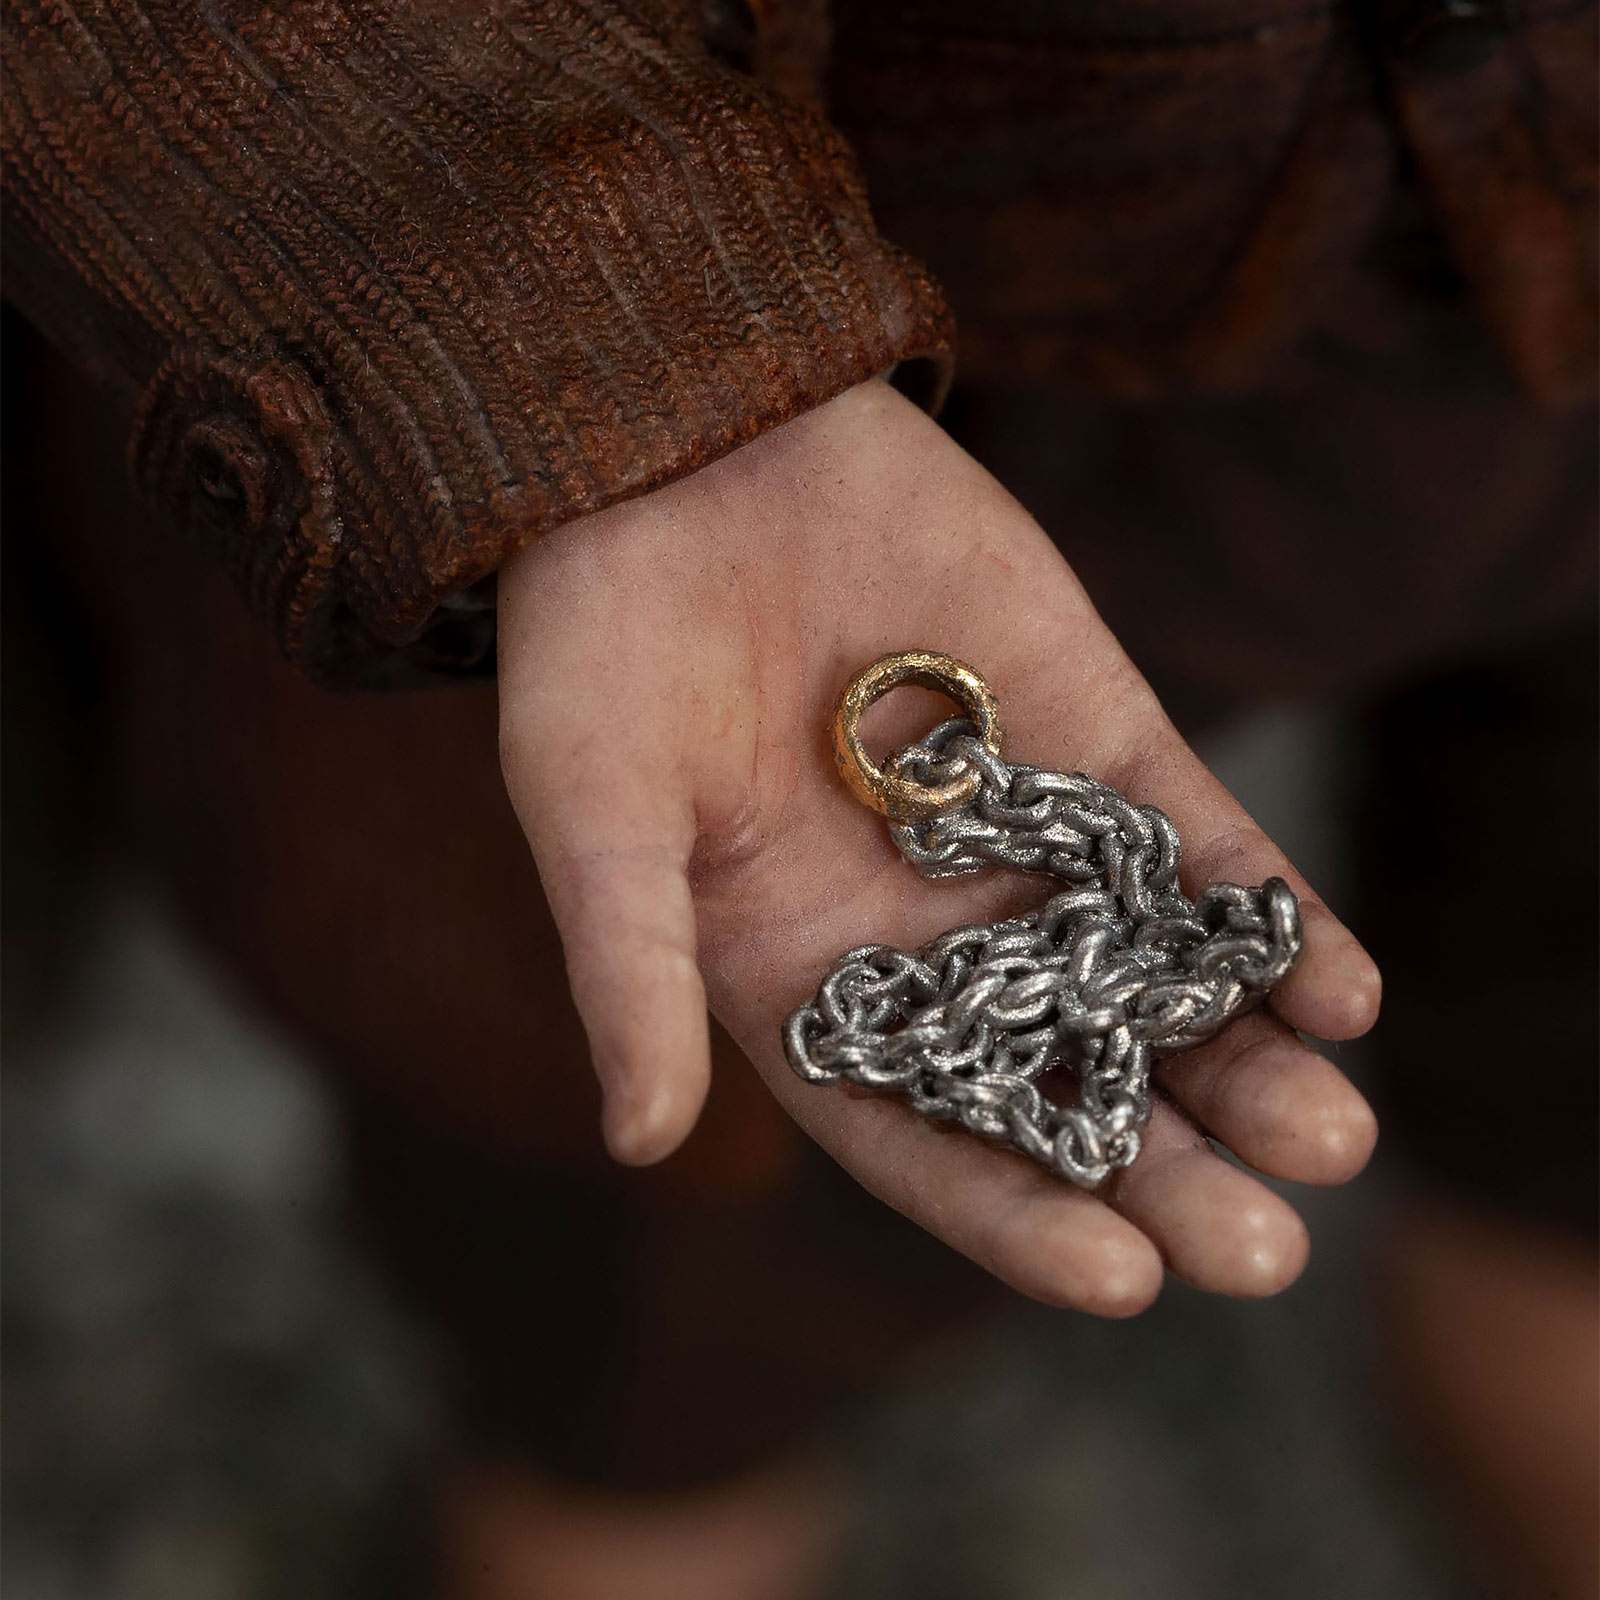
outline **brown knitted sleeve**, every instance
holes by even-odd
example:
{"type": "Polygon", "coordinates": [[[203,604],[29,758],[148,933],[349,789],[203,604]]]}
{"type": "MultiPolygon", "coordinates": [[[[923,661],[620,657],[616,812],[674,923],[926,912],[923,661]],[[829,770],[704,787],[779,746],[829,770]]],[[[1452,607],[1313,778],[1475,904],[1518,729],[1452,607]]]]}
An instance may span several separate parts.
{"type": "Polygon", "coordinates": [[[516,547],[559,523],[683,476],[765,430],[896,364],[918,397],[932,404],[947,370],[951,334],[943,299],[925,272],[877,236],[849,153],[819,119],[717,61],[703,44],[690,0],[312,1],[271,6],[239,0],[104,0],[90,7],[6,0],[3,50],[6,289],[27,313],[128,402],[133,472],[166,519],[191,526],[218,551],[290,657],[327,682],[394,678],[397,662],[462,671],[492,660],[492,574],[516,547]]]}

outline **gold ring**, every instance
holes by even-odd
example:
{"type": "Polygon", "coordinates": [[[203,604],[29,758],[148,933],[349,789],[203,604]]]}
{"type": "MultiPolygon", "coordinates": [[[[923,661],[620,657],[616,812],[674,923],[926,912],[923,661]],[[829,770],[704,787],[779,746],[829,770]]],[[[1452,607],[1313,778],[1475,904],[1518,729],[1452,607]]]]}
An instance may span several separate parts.
{"type": "Polygon", "coordinates": [[[980,787],[980,775],[973,770],[945,785],[929,786],[884,773],[868,756],[859,738],[859,721],[870,705],[894,688],[911,682],[948,696],[975,726],[980,740],[993,755],[1000,755],[1001,741],[997,701],[983,678],[971,668],[947,656],[921,649],[887,654],[858,673],[847,686],[836,705],[833,723],[834,751],[842,777],[858,799],[895,822],[908,822],[958,807],[974,798],[980,787]]]}

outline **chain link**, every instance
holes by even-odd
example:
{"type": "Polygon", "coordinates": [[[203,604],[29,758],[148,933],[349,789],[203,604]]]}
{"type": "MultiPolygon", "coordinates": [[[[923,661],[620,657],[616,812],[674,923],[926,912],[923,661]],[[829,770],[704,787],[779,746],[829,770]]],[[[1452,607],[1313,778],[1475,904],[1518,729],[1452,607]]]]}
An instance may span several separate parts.
{"type": "Polygon", "coordinates": [[[812,1001],[791,1014],[784,1028],[785,1051],[796,1074],[814,1084],[849,1083],[903,1095],[917,1112],[1016,1148],[1066,1180],[1090,1189],[1135,1159],[1149,1114],[1151,1059],[1196,1045],[1258,1003],[1292,968],[1302,944],[1297,899],[1286,883],[1274,877],[1257,890],[1219,882],[1190,902],[1179,888],[1180,841],[1173,823],[1155,806],[1137,806],[1093,777],[1007,763],[976,738],[972,724],[956,717],[895,754],[884,770],[932,789],[977,771],[981,784],[973,801],[929,817],[890,825],[903,856],[926,878],[958,877],[996,866],[1050,874],[1072,886],[1029,915],[992,924],[957,927],[913,954],[884,944],[862,946],[841,956],[812,1001]],[[1059,1066],[1076,1082],[1075,1106],[1049,1099],[1037,1080],[1059,1066]]]}

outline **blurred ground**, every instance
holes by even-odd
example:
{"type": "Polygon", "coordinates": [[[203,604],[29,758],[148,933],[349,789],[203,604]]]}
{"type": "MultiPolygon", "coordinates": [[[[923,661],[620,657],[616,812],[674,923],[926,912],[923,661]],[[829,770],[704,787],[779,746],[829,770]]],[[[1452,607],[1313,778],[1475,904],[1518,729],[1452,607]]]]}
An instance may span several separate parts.
{"type": "Polygon", "coordinates": [[[375,1541],[427,1425],[430,1389],[425,1354],[366,1277],[341,1227],[335,1133],[308,1074],[225,1002],[204,971],[138,899],[113,893],[99,910],[73,1021],[8,1059],[5,1083],[5,1592],[17,1600],[230,1600],[382,1593],[375,1541]]]}
{"type": "MultiPolygon", "coordinates": [[[[352,1600],[398,1593],[396,1531],[437,1422],[427,1350],[364,1271],[343,1219],[337,1133],[308,1073],[239,1007],[133,889],[110,886],[99,899],[74,1000],[61,1021],[8,1053],[5,1084],[5,1591],[13,1600],[352,1600]]],[[[855,1474],[858,1518],[831,1600],[1279,1600],[1477,1600],[1486,1594],[1375,1378],[1363,1274],[1397,1181],[1382,1164],[1349,1191],[1299,1197],[1314,1231],[1313,1268],[1291,1292],[1265,1305],[1217,1301],[1170,1285],[1153,1312],[1119,1325],[1017,1303],[978,1337],[915,1356],[836,1452],[855,1474]]],[[[1241,729],[1206,754],[1248,805],[1338,906],[1340,748],[1324,728],[1286,714],[1241,729]]]]}

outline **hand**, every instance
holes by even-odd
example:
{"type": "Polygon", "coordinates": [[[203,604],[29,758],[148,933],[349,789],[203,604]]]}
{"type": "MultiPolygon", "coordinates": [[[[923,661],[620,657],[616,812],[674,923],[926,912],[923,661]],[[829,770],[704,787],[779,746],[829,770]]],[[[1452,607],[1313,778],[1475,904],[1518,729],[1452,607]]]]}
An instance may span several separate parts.
{"type": "MultiPolygon", "coordinates": [[[[526,549],[500,574],[503,771],[564,941],[571,984],[603,1089],[605,1137],[618,1160],[647,1164],[669,1154],[693,1127],[709,1083],[707,1000],[790,1114],[871,1191],[1021,1291],[1050,1302],[1115,1316],[1141,1310],[1158,1292],[1164,1265],[1193,1285],[1232,1295],[1270,1294],[1294,1280],[1306,1258],[1305,1228],[1290,1206],[1210,1149],[1208,1133],[1262,1173],[1312,1183],[1343,1182],[1363,1166],[1376,1136],[1373,1116],[1351,1084],[1292,1030],[1340,1040],[1362,1033],[1375,1019],[1380,981],[1371,961],[1182,741],[1046,536],[994,480],[910,404],[876,381],[852,391],[677,484],[571,524],[526,549]],[[1253,885],[1278,873],[1303,895],[1305,954],[1270,1006],[1158,1069],[1156,1106],[1139,1159],[1095,1196],[1074,1190],[1017,1155],[923,1120],[897,1099],[804,1085],[785,1064],[778,1030],[845,948],[870,941],[913,947],[959,922],[1005,915],[1046,898],[1050,883],[1016,873],[928,883],[898,857],[881,818],[848,795],[833,766],[827,732],[834,699],[854,671],[885,652],[914,645],[942,651],[976,666],[998,694],[1010,759],[1092,774],[1169,813],[1184,836],[1186,892],[1220,878],[1253,885]]],[[[950,713],[933,695],[902,689],[872,709],[863,728],[879,757],[950,713]]]]}

